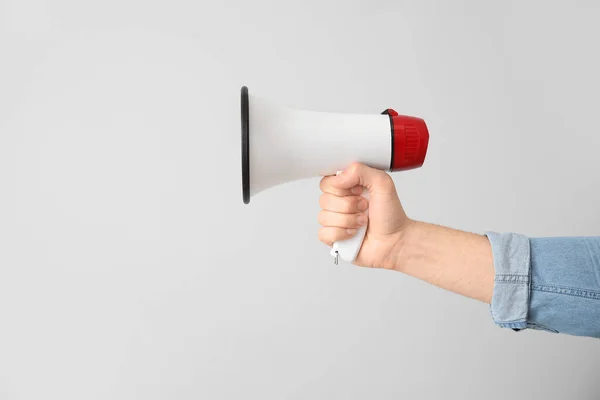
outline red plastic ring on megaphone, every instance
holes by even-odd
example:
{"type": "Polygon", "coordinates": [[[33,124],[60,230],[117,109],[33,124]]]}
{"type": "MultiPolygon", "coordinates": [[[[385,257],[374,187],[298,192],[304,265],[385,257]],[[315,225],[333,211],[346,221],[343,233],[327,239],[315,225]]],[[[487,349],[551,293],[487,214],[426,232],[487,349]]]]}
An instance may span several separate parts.
{"type": "Polygon", "coordinates": [[[401,171],[419,168],[424,164],[429,142],[429,134],[427,126],[424,120],[420,118],[411,116],[399,115],[394,109],[387,109],[381,114],[387,114],[390,119],[392,145],[391,146],[391,154],[390,171],[401,171]]]}

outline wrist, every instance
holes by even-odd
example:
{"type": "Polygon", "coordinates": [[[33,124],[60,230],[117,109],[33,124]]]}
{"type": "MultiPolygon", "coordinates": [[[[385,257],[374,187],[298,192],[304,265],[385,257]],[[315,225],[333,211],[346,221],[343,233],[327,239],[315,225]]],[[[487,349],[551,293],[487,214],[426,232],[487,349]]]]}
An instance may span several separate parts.
{"type": "Polygon", "coordinates": [[[413,244],[416,242],[415,237],[419,236],[419,232],[422,228],[422,222],[414,220],[408,219],[407,220],[402,228],[398,233],[394,244],[391,249],[390,252],[384,262],[383,268],[403,272],[403,268],[411,257],[415,250],[413,244]]]}

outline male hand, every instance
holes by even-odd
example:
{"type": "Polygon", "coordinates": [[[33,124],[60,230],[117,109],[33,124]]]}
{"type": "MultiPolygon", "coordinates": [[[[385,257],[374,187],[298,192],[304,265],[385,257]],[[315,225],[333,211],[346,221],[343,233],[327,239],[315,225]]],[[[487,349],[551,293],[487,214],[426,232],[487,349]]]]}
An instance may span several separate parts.
{"type": "Polygon", "coordinates": [[[411,225],[413,221],[408,218],[402,206],[392,179],[386,172],[358,163],[354,163],[339,175],[325,177],[321,180],[320,187],[323,192],[320,198],[320,205],[322,209],[318,216],[318,221],[322,226],[318,233],[319,239],[328,246],[332,246],[333,242],[348,239],[356,234],[356,229],[366,224],[368,219],[368,228],[360,251],[354,263],[359,266],[365,267],[395,269],[395,256],[398,252],[402,236],[411,225]],[[369,190],[370,200],[368,201],[361,196],[362,190],[369,190]],[[368,207],[369,216],[364,215],[368,207]]]}

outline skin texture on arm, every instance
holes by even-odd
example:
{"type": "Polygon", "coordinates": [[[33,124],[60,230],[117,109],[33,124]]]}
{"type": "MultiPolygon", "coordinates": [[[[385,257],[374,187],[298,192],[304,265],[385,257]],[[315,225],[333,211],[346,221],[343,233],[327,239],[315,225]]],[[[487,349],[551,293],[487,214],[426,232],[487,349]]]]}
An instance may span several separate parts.
{"type": "Polygon", "coordinates": [[[447,290],[491,304],[494,285],[494,271],[492,251],[489,241],[485,236],[479,235],[421,222],[412,222],[408,227],[399,242],[398,247],[393,256],[395,270],[402,272],[447,290]]]}
{"type": "Polygon", "coordinates": [[[338,176],[323,177],[320,186],[323,193],[319,200],[322,210],[317,218],[322,226],[318,234],[319,240],[330,246],[336,241],[346,239],[354,235],[357,228],[368,221],[363,211],[369,210],[368,227],[363,244],[355,262],[357,266],[394,270],[414,277],[446,290],[490,304],[494,286],[494,269],[491,245],[485,236],[412,220],[406,214],[399,199],[393,180],[386,172],[355,163],[338,176]],[[370,194],[369,202],[360,196],[362,190],[368,190],[370,194]]]}

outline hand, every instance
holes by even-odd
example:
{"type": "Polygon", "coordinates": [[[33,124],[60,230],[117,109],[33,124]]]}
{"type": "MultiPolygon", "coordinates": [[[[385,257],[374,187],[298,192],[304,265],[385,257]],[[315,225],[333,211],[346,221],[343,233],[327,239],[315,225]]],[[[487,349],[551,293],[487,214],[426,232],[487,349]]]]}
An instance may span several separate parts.
{"type": "Polygon", "coordinates": [[[347,239],[356,234],[356,229],[368,222],[368,228],[360,251],[354,263],[359,266],[367,267],[392,269],[396,267],[395,256],[398,252],[402,237],[406,231],[413,223],[407,216],[402,206],[393,181],[386,172],[371,168],[363,164],[354,163],[340,175],[324,177],[321,181],[320,186],[323,193],[320,198],[320,205],[322,209],[318,216],[318,220],[322,227],[318,233],[319,239],[328,246],[332,246],[334,242],[347,239]],[[365,200],[360,194],[366,189],[370,194],[370,201],[365,200]],[[364,213],[368,207],[369,212],[368,219],[364,213]]]}

